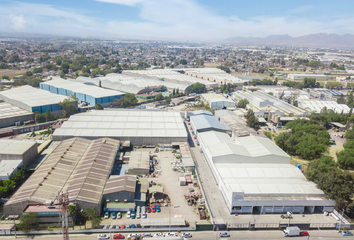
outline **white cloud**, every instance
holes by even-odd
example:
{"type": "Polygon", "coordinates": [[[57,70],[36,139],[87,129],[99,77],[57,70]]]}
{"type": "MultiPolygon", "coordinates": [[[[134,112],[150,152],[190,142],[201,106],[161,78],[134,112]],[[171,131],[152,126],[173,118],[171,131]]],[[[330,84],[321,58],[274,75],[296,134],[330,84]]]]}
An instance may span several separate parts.
{"type": "Polygon", "coordinates": [[[97,0],[95,1],[109,3],[124,5],[130,6],[134,6],[139,3],[143,2],[145,0],[97,0]]]}
{"type": "MultiPolygon", "coordinates": [[[[116,19],[95,18],[91,16],[89,12],[85,12],[81,9],[59,8],[50,5],[8,1],[0,3],[0,22],[8,23],[10,30],[24,30],[28,32],[83,36],[114,37],[127,37],[158,38],[183,40],[187,39],[191,40],[214,41],[236,36],[252,36],[263,37],[274,34],[288,34],[292,36],[298,36],[313,33],[323,32],[332,33],[354,33],[354,18],[339,17],[325,20],[314,20],[290,16],[277,17],[273,16],[260,16],[247,19],[241,19],[236,16],[227,17],[218,15],[193,0],[95,0],[101,2],[119,4],[115,6],[124,5],[137,7],[139,11],[139,19],[135,21],[124,21],[116,19]]],[[[6,24],[0,24],[0,31],[6,31],[6,24]]]]}
{"type": "Polygon", "coordinates": [[[26,21],[23,15],[10,15],[10,18],[9,27],[14,30],[22,30],[26,28],[26,21]]]}

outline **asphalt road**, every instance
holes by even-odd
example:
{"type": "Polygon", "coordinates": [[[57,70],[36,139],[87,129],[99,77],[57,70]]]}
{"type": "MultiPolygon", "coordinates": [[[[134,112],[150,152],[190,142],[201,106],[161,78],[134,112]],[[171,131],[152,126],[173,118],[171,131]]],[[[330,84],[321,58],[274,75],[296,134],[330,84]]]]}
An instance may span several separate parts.
{"type": "MultiPolygon", "coordinates": [[[[230,232],[231,237],[227,238],[221,238],[217,236],[218,232],[191,232],[192,236],[191,240],[223,239],[228,239],[232,240],[237,239],[263,239],[267,240],[284,239],[284,237],[280,231],[234,231],[230,232]]],[[[329,230],[327,231],[310,231],[310,236],[306,237],[298,237],[294,239],[301,239],[308,240],[312,239],[314,240],[318,239],[322,240],[347,239],[353,239],[353,237],[345,237],[336,231],[329,230]]],[[[41,239],[60,240],[64,238],[60,235],[43,235],[39,236],[28,236],[30,237],[22,236],[18,236],[17,239],[41,239]]],[[[97,239],[98,234],[92,234],[88,235],[82,234],[71,234],[69,239],[82,240],[92,240],[97,239]]],[[[0,240],[15,239],[15,236],[0,236],[0,240]]],[[[124,235],[126,236],[130,233],[126,233],[124,235]]],[[[144,239],[149,239],[148,237],[144,239]]]]}

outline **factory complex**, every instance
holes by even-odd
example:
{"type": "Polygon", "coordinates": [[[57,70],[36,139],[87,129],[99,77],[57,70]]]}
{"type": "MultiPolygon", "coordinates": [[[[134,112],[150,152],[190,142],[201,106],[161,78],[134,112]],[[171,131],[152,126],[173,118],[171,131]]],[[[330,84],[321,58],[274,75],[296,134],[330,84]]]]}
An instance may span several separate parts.
{"type": "MultiPolygon", "coordinates": [[[[198,142],[222,194],[230,213],[262,214],[269,213],[282,213],[291,212],[295,213],[332,212],[335,206],[335,202],[327,198],[323,191],[319,189],[313,182],[307,180],[300,170],[300,169],[290,164],[290,156],[287,154],[268,138],[255,135],[235,129],[236,133],[232,134],[233,138],[227,133],[211,129],[208,131],[199,132],[197,136],[198,142]],[[245,136],[239,137],[237,133],[243,134],[245,136]]],[[[234,128],[231,124],[230,129],[234,128]]]]}

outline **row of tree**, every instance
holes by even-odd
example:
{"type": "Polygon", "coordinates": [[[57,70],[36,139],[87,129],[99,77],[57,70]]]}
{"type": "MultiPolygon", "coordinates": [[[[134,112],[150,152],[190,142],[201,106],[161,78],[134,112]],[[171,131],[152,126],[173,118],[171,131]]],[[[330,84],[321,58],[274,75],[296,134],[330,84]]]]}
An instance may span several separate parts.
{"type": "Polygon", "coordinates": [[[315,159],[321,157],[324,152],[328,149],[330,136],[324,127],[320,125],[317,121],[302,119],[297,119],[286,124],[286,129],[290,129],[290,132],[284,132],[279,134],[275,139],[276,144],[290,155],[294,155],[299,156],[304,159],[315,159]]]}
{"type": "Polygon", "coordinates": [[[276,79],[275,81],[268,79],[252,79],[251,81],[243,83],[245,84],[243,85],[249,85],[247,86],[251,85],[253,86],[260,85],[277,85],[278,81],[276,79]]]}
{"type": "Polygon", "coordinates": [[[23,166],[24,167],[20,167],[16,172],[11,175],[9,179],[1,181],[0,182],[0,198],[7,198],[12,192],[15,187],[15,186],[19,186],[23,183],[26,178],[27,169],[23,166]]]}
{"type": "Polygon", "coordinates": [[[332,158],[327,156],[324,156],[320,158],[310,162],[308,167],[305,172],[305,176],[310,180],[316,183],[320,189],[322,189],[329,198],[336,201],[336,209],[342,211],[340,210],[344,209],[346,214],[351,218],[354,218],[354,203],[353,199],[354,185],[354,179],[353,174],[349,173],[349,172],[338,169],[337,165],[332,158]]]}

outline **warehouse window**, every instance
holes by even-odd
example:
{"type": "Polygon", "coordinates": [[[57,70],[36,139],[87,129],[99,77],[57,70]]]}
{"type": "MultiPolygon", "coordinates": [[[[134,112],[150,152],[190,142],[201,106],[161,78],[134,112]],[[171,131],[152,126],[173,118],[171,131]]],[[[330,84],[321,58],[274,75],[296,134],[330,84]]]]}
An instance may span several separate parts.
{"type": "Polygon", "coordinates": [[[243,208],[240,206],[235,206],[231,209],[234,210],[241,210],[243,208]]]}

